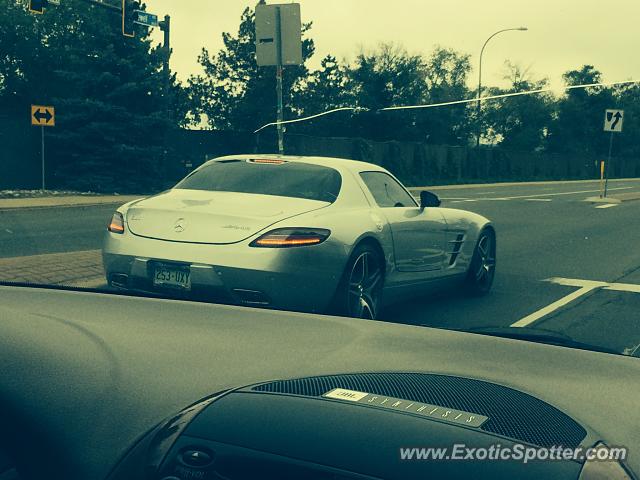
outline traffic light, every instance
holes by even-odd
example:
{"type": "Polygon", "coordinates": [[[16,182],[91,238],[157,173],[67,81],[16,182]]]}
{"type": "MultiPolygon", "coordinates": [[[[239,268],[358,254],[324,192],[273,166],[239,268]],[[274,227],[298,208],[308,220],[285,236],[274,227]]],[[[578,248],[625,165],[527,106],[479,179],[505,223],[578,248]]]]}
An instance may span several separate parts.
{"type": "Polygon", "coordinates": [[[43,14],[45,8],[49,6],[47,5],[49,4],[48,0],[30,0],[29,3],[29,11],[32,13],[39,14],[43,14]]]}
{"type": "Polygon", "coordinates": [[[135,37],[135,22],[137,19],[137,12],[140,8],[139,2],[131,0],[122,0],[122,32],[124,36],[129,37],[135,37]]]}

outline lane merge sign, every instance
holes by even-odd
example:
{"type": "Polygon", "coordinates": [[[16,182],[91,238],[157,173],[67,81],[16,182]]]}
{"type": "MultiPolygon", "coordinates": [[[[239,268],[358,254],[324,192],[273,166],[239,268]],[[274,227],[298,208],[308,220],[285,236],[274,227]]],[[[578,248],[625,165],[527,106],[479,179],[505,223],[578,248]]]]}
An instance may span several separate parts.
{"type": "Polygon", "coordinates": [[[55,126],[55,111],[54,107],[50,106],[31,105],[31,125],[36,126],[44,126],[51,127],[55,126]]]}
{"type": "Polygon", "coordinates": [[[607,109],[605,113],[604,124],[603,128],[605,132],[615,132],[617,133],[622,132],[623,126],[624,114],[624,110],[614,109],[607,109]]]}

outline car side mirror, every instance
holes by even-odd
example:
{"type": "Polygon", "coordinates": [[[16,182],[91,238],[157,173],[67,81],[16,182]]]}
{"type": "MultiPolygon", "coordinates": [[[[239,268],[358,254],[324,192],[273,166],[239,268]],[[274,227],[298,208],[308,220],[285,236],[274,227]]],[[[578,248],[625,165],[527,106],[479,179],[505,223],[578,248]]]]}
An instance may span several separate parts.
{"type": "Polygon", "coordinates": [[[427,191],[420,191],[420,207],[421,209],[437,207],[441,206],[441,201],[437,195],[431,192],[427,191]]]}

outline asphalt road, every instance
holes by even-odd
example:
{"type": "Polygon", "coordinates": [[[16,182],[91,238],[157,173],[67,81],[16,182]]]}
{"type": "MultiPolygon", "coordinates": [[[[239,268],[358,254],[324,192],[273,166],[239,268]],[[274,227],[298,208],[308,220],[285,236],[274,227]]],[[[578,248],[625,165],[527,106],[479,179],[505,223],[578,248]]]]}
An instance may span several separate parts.
{"type": "Polygon", "coordinates": [[[117,205],[101,205],[94,206],[0,210],[0,258],[42,254],[70,252],[96,249],[100,248],[102,238],[106,227],[117,205]]]}
{"type": "MultiPolygon", "coordinates": [[[[497,271],[493,291],[487,297],[469,298],[456,292],[430,297],[383,312],[383,319],[411,324],[464,329],[488,326],[509,326],[522,320],[528,326],[558,331],[582,342],[628,352],[640,346],[640,292],[616,291],[596,287],[558,309],[543,315],[550,306],[582,288],[584,281],[611,282],[640,285],[640,200],[625,202],[610,207],[584,202],[585,198],[597,195],[598,183],[594,182],[547,185],[455,188],[437,191],[445,206],[473,211],[492,219],[498,232],[498,256],[497,271]],[[568,285],[545,281],[551,278],[576,279],[568,285]]],[[[640,180],[609,182],[611,194],[640,192],[640,180]]]]}
{"type": "MultiPolygon", "coordinates": [[[[640,351],[640,199],[606,207],[584,201],[586,197],[598,195],[598,183],[580,183],[440,188],[436,191],[443,201],[443,206],[474,211],[492,219],[498,231],[498,268],[493,290],[487,297],[471,298],[456,292],[449,292],[397,306],[382,313],[383,320],[419,325],[465,329],[477,327],[522,325],[562,332],[579,341],[627,352],[640,351]]],[[[6,257],[99,249],[106,224],[114,209],[113,204],[104,206],[52,208],[0,212],[0,257],[6,257]]],[[[610,194],[640,193],[640,179],[609,182],[610,194]]]]}

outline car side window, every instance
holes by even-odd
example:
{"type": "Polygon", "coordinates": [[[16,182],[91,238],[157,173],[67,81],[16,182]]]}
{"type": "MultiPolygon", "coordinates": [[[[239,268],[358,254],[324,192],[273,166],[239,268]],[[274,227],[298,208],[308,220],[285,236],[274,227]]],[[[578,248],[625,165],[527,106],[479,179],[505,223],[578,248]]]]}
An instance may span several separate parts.
{"type": "Polygon", "coordinates": [[[379,207],[383,208],[392,207],[415,207],[416,203],[399,182],[386,173],[373,171],[371,172],[361,172],[360,175],[363,181],[371,193],[379,207]]]}

